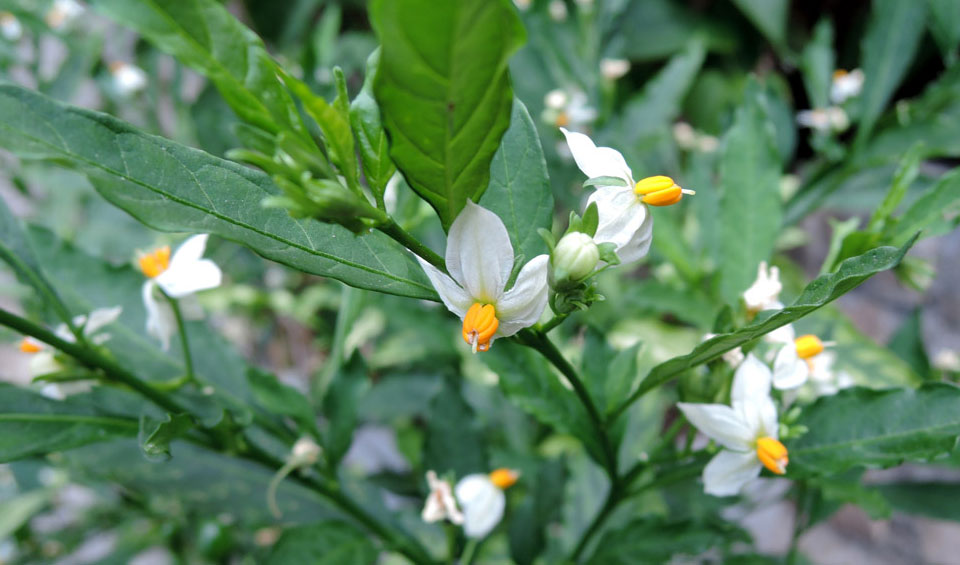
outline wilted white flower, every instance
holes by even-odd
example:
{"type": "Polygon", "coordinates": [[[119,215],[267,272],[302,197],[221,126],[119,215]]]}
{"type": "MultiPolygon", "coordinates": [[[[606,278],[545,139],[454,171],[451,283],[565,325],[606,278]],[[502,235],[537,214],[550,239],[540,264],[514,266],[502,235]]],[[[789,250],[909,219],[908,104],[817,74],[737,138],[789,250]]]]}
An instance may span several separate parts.
{"type": "Polygon", "coordinates": [[[68,27],[84,13],[86,9],[84,5],[74,0],[55,0],[53,4],[46,14],[45,19],[46,23],[51,29],[59,31],[68,27]]]}
{"type": "Polygon", "coordinates": [[[143,90],[147,84],[147,75],[142,69],[134,65],[127,63],[118,61],[110,64],[109,68],[113,78],[113,86],[118,95],[125,97],[135,94],[143,90]]]}
{"type": "Polygon", "coordinates": [[[841,132],[845,130],[849,127],[849,120],[846,113],[842,108],[836,107],[830,107],[825,109],[804,110],[797,113],[796,119],[798,124],[803,127],[807,127],[818,131],[827,132],[832,131],[841,132]]]}
{"type": "Polygon", "coordinates": [[[830,91],[830,99],[833,104],[841,104],[848,99],[859,95],[863,87],[865,77],[862,69],[855,69],[849,72],[843,69],[838,69],[833,74],[830,91]]]}
{"type": "Polygon", "coordinates": [[[619,79],[628,73],[631,66],[629,60],[618,58],[603,58],[600,62],[601,75],[606,79],[612,81],[619,79]]]}
{"type": "Polygon", "coordinates": [[[771,384],[771,373],[768,367],[751,354],[744,361],[735,373],[731,394],[731,405],[678,403],[678,407],[698,430],[721,445],[724,449],[717,453],[703,470],[705,493],[717,496],[728,496],[737,494],[744,485],[757,477],[764,466],[775,474],[785,474],[788,461],[787,448],[778,439],[778,420],[776,406],[770,396],[771,384]]]}
{"type": "Polygon", "coordinates": [[[463,524],[464,532],[467,537],[479,539],[488,535],[502,519],[506,504],[504,490],[515,484],[519,476],[514,470],[500,468],[488,474],[474,474],[468,475],[459,481],[455,488],[456,498],[463,511],[463,524]]]}
{"type": "Polygon", "coordinates": [[[779,279],[779,270],[776,266],[769,268],[766,262],[762,261],[758,268],[757,277],[753,284],[742,295],[748,312],[755,314],[763,310],[782,309],[784,305],[779,302],[779,295],[782,290],[782,285],[779,279]]]}
{"type": "Polygon", "coordinates": [[[429,489],[429,493],[420,517],[429,524],[447,519],[454,524],[460,525],[464,523],[464,517],[457,506],[450,483],[445,480],[439,479],[434,471],[430,470],[426,475],[429,489]]]}
{"type": "Polygon", "coordinates": [[[159,339],[164,350],[169,348],[170,339],[176,329],[174,317],[168,305],[157,300],[155,289],[160,288],[164,293],[172,298],[180,298],[191,295],[199,291],[218,287],[222,280],[222,272],[212,260],[202,258],[208,237],[207,233],[190,237],[176,250],[172,257],[169,246],[164,246],[150,253],[142,254],[138,260],[140,269],[148,279],[143,286],[142,295],[147,314],[147,333],[159,339]]]}
{"type": "Polygon", "coordinates": [[[793,342],[787,343],[779,350],[774,361],[773,386],[782,390],[793,389],[803,385],[814,370],[818,362],[823,362],[819,358],[824,351],[825,347],[833,343],[823,343],[816,335],[808,334],[796,338],[793,342]]]}
{"type": "Polygon", "coordinates": [[[0,35],[2,35],[4,39],[13,42],[19,41],[23,33],[22,23],[11,13],[7,12],[0,12],[0,35]]]}

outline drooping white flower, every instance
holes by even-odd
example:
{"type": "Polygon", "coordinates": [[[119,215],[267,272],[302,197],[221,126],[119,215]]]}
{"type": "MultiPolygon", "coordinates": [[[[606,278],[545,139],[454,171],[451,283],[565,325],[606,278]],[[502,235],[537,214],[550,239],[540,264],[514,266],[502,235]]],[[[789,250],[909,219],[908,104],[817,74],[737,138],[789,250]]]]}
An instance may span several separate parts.
{"type": "Polygon", "coordinates": [[[803,385],[814,371],[817,363],[823,361],[819,359],[824,350],[825,346],[832,344],[822,342],[816,335],[808,334],[799,337],[783,345],[777,353],[774,363],[773,380],[774,387],[783,390],[793,389],[803,385]]]}
{"type": "Polygon", "coordinates": [[[142,289],[142,295],[147,315],[146,329],[148,334],[159,339],[164,350],[169,348],[170,339],[176,329],[174,316],[168,304],[157,299],[155,290],[159,288],[167,295],[173,298],[182,298],[198,292],[219,286],[222,280],[222,272],[212,260],[202,258],[205,248],[208,234],[199,234],[191,237],[184,241],[172,256],[169,246],[164,246],[150,253],[142,254],[138,260],[139,267],[148,278],[142,289]]]}
{"type": "Polygon", "coordinates": [[[450,277],[421,258],[417,258],[446,307],[463,320],[462,338],[477,351],[487,351],[496,338],[510,336],[535,323],[540,317],[547,304],[547,274],[549,256],[545,254],[535,257],[522,267],[511,290],[504,289],[514,267],[514,252],[505,226],[497,215],[468,200],[465,207],[454,221],[448,233],[445,261],[450,277]]]}
{"type": "Polygon", "coordinates": [[[620,152],[608,147],[597,147],[588,136],[561,128],[578,167],[588,178],[612,177],[621,181],[620,185],[598,186],[588,199],[588,204],[596,202],[599,214],[599,224],[593,239],[598,243],[615,243],[617,255],[624,264],[641,259],[647,252],[652,239],[653,221],[647,206],[667,206],[680,201],[684,194],[693,194],[693,191],[683,189],[667,176],[647,177],[635,183],[631,170],[620,152]]]}
{"type": "Polygon", "coordinates": [[[820,108],[809,110],[803,110],[797,113],[796,120],[798,125],[823,132],[828,132],[832,131],[839,132],[845,131],[849,126],[849,119],[845,111],[841,108],[833,106],[826,108],[820,108]]]}
{"type": "Polygon", "coordinates": [[[6,40],[12,42],[17,42],[22,37],[23,29],[21,22],[10,12],[0,12],[0,35],[6,40]]]}
{"type": "Polygon", "coordinates": [[[45,21],[50,28],[57,31],[67,28],[83,14],[86,9],[84,5],[74,0],[55,0],[45,16],[45,21]]]}
{"type": "Polygon", "coordinates": [[[779,295],[782,290],[782,285],[779,279],[779,269],[775,266],[768,269],[768,264],[764,261],[759,264],[756,281],[742,294],[748,312],[755,314],[763,310],[782,309],[784,305],[779,302],[779,295]]]}
{"type": "Polygon", "coordinates": [[[718,452],[703,470],[705,493],[717,496],[728,496],[737,494],[744,485],[758,476],[764,466],[775,474],[785,474],[788,461],[787,449],[778,439],[778,422],[776,406],[770,396],[771,380],[772,376],[769,368],[750,353],[736,371],[731,392],[731,405],[678,403],[678,407],[698,430],[725,448],[718,452]]]}
{"type": "Polygon", "coordinates": [[[141,91],[147,86],[147,75],[142,69],[134,65],[125,62],[115,61],[108,66],[113,78],[113,86],[118,95],[122,97],[128,97],[141,91]]]}
{"type": "Polygon", "coordinates": [[[467,475],[458,482],[455,488],[456,498],[463,511],[463,525],[465,536],[472,538],[484,538],[491,532],[502,519],[506,503],[505,495],[503,491],[513,485],[519,477],[518,473],[512,470],[502,468],[494,471],[489,474],[475,474],[467,475]]]}
{"type": "Polygon", "coordinates": [[[544,98],[544,111],[541,117],[544,121],[557,127],[566,127],[574,131],[586,131],[597,118],[597,110],[590,105],[588,96],[580,90],[575,89],[571,90],[556,89],[547,93],[544,98]]]}
{"type": "Polygon", "coordinates": [[[421,516],[425,522],[430,523],[441,521],[447,519],[453,524],[460,525],[464,523],[464,516],[458,508],[450,483],[445,480],[439,479],[434,471],[430,470],[426,475],[429,491],[421,516]]]}
{"type": "Polygon", "coordinates": [[[848,99],[859,95],[863,87],[865,76],[861,69],[855,69],[849,72],[843,69],[837,69],[833,74],[830,90],[830,99],[833,104],[841,104],[848,99]]]}
{"type": "Polygon", "coordinates": [[[616,80],[626,75],[629,71],[631,66],[629,61],[625,59],[615,58],[603,58],[600,62],[601,75],[606,79],[612,81],[616,80]]]}
{"type": "MultiPolygon", "coordinates": [[[[731,367],[735,369],[742,363],[745,358],[741,347],[736,347],[722,354],[722,359],[731,367]]],[[[702,341],[706,341],[718,335],[713,333],[706,333],[702,339],[702,341]]]]}

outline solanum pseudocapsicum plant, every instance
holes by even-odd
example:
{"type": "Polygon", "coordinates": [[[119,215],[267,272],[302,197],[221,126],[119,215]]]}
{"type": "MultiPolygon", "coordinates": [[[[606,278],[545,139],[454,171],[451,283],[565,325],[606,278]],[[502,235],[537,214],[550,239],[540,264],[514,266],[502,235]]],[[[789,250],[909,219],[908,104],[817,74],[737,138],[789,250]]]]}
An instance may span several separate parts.
{"type": "MultiPolygon", "coordinates": [[[[216,0],[90,0],[89,7],[206,78],[234,126],[226,159],[8,81],[0,85],[0,146],[32,167],[66,167],[83,175],[103,199],[156,231],[192,234],[177,247],[151,244],[120,268],[0,209],[0,257],[31,292],[25,313],[0,308],[0,324],[17,334],[36,390],[0,384],[0,461],[13,462],[64,451],[69,466],[134,492],[175,497],[192,514],[227,508],[239,527],[259,528],[257,550],[274,562],[373,562],[384,552],[414,562],[654,562],[713,549],[732,559],[749,539],[705,498],[749,497],[749,485],[776,476],[791,481],[798,509],[794,541],[814,519],[810,501],[838,494],[864,468],[927,460],[952,451],[960,432],[960,390],[864,341],[829,304],[878,272],[894,269],[915,281],[918,270],[904,258],[918,237],[952,230],[960,201],[959,173],[943,173],[903,207],[921,160],[956,153],[950,144],[917,145],[900,157],[910,129],[881,118],[913,51],[866,50],[862,70],[834,73],[830,22],[820,23],[800,54],[791,53],[784,19],[754,4],[735,2],[780,57],[797,59],[813,108],[796,119],[816,131],[800,189],[781,191],[786,172],[796,170],[794,121],[775,75],[745,77],[719,139],[679,121],[681,103],[714,44],[691,33],[630,103],[615,103],[630,62],[609,56],[623,47],[615,21],[642,8],[584,2],[373,0],[368,15],[378,44],[366,61],[364,77],[337,68],[312,75],[286,57],[273,57],[261,38],[216,0]],[[295,290],[340,289],[332,331],[314,343],[325,355],[303,394],[245,359],[195,317],[240,286],[243,269],[223,248],[247,249],[285,271],[315,275],[295,290]],[[874,163],[897,166],[874,180],[890,187],[865,229],[839,224],[821,275],[808,283],[779,251],[795,221],[874,163]],[[353,432],[366,424],[385,426],[399,462],[380,467],[362,449],[379,441],[353,432]],[[544,72],[565,74],[543,82],[545,113],[531,117],[530,85],[544,72]],[[685,503],[644,505],[671,489],[683,489],[685,503]],[[851,141],[837,135],[852,123],[858,128],[851,141]],[[888,371],[882,380],[868,372],[879,363],[888,371]],[[399,495],[381,505],[383,490],[399,495]],[[866,353],[881,359],[863,368],[866,353]]],[[[902,17],[897,39],[914,47],[923,31],[909,3],[876,2],[864,45],[876,43],[902,17]]],[[[943,94],[960,88],[955,67],[914,104],[918,129],[928,114],[957,107],[943,94]]],[[[116,94],[132,102],[152,79],[137,68],[112,65],[116,94]]],[[[46,23],[67,38],[87,7],[58,1],[46,23]]],[[[320,29],[339,23],[340,8],[327,7],[320,29]]]]}

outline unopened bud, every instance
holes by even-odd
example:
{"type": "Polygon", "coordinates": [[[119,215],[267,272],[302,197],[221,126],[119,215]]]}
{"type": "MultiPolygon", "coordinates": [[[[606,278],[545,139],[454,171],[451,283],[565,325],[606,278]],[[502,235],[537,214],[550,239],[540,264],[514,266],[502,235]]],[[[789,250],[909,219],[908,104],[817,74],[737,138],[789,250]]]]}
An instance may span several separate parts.
{"type": "Polygon", "coordinates": [[[298,466],[303,466],[312,465],[317,462],[321,453],[321,447],[311,438],[305,436],[298,439],[295,443],[291,451],[292,461],[298,466]]]}
{"type": "Polygon", "coordinates": [[[589,235],[579,232],[571,232],[564,236],[557,244],[553,251],[552,260],[555,280],[560,281],[568,280],[573,281],[580,281],[590,275],[596,267],[599,260],[599,251],[597,245],[589,235]]]}

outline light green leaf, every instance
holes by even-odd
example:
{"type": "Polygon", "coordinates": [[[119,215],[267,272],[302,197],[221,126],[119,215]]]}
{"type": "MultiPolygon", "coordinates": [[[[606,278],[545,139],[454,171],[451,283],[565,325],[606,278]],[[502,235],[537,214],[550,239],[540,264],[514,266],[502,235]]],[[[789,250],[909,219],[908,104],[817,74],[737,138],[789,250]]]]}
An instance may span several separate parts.
{"type": "Polygon", "coordinates": [[[153,461],[163,461],[170,458],[170,445],[172,441],[183,436],[193,428],[194,423],[191,417],[185,414],[167,414],[166,418],[161,420],[145,415],[140,418],[140,428],[138,436],[141,448],[147,459],[153,461]]]}
{"type": "Polygon", "coordinates": [[[324,521],[287,529],[277,542],[266,561],[270,565],[285,565],[310,563],[314,565],[368,565],[377,561],[378,551],[366,535],[347,523],[335,521],[324,521]]]}
{"type": "Polygon", "coordinates": [[[87,174],[103,197],[150,226],[161,230],[211,233],[242,243],[261,255],[306,272],[340,280],[353,286],[418,298],[436,299],[435,293],[412,256],[379,232],[356,237],[341,227],[308,220],[294,221],[282,210],[261,208],[261,200],[279,192],[267,175],[155,136],[147,135],[107,115],[63,105],[16,86],[0,84],[0,145],[23,157],[53,159],[66,162],[87,174]]]}
{"type": "Polygon", "coordinates": [[[943,55],[945,63],[948,67],[957,60],[957,51],[960,46],[960,4],[954,0],[927,0],[929,11],[929,26],[933,36],[943,55]]]}
{"type": "Polygon", "coordinates": [[[876,273],[892,268],[898,265],[916,239],[912,239],[900,248],[882,247],[874,249],[864,254],[844,261],[836,272],[819,277],[809,284],[791,305],[768,316],[762,313],[751,323],[731,333],[719,335],[700,344],[688,354],[671,359],[654,367],[641,382],[637,390],[613,413],[618,416],[631,403],[646,392],[667,382],[689,369],[717,358],[727,351],[745,344],[766,334],[775,329],[799,319],[848,292],[876,273]]]}
{"type": "Polygon", "coordinates": [[[733,2],[773,45],[779,47],[784,46],[786,39],[786,29],[789,6],[789,0],[733,0],[733,2]]]}
{"type": "Polygon", "coordinates": [[[919,167],[925,151],[922,141],[918,141],[902,158],[898,168],[893,177],[891,186],[880,206],[873,213],[868,223],[867,231],[882,230],[891,216],[905,196],[910,186],[916,179],[919,172],[919,167]]]}
{"type": "Polygon", "coordinates": [[[684,521],[669,523],[640,519],[634,521],[619,529],[607,533],[600,539],[596,551],[587,563],[591,565],[626,565],[640,562],[649,563],[658,563],[670,561],[676,554],[699,555],[714,547],[723,547],[736,541],[743,542],[749,541],[749,536],[734,526],[718,521],[714,522],[704,522],[684,521]]]}
{"type": "Polygon", "coordinates": [[[724,137],[719,169],[721,178],[720,187],[720,288],[722,298],[728,303],[734,303],[753,281],[758,264],[769,259],[781,226],[782,208],[779,191],[780,167],[777,150],[772,137],[772,124],[766,119],[761,99],[763,90],[753,78],[746,88],[744,105],[737,110],[734,124],[724,137]]]}
{"type": "Polygon", "coordinates": [[[443,388],[430,402],[423,456],[424,468],[435,470],[440,476],[452,471],[458,479],[470,473],[482,473],[487,471],[487,455],[481,431],[477,425],[476,415],[470,406],[464,399],[458,387],[452,382],[447,382],[443,388]]]}
{"type": "Polygon", "coordinates": [[[50,503],[53,496],[51,491],[44,489],[32,491],[0,501],[0,539],[7,539],[17,530],[50,503]]]}
{"type": "Polygon", "coordinates": [[[861,46],[862,64],[865,80],[860,98],[860,122],[855,141],[855,147],[862,147],[869,137],[878,118],[906,73],[914,57],[923,34],[926,14],[926,1],[877,0],[871,4],[872,10],[866,33],[861,46]]]}
{"type": "Polygon", "coordinates": [[[505,223],[516,255],[522,256],[528,261],[537,255],[547,252],[546,245],[538,233],[539,228],[551,229],[554,202],[542,148],[534,123],[522,102],[515,100],[510,124],[491,163],[490,185],[478,204],[497,214],[505,223]]]}
{"type": "Polygon", "coordinates": [[[871,390],[859,387],[845,390],[833,396],[823,397],[804,410],[798,422],[810,430],[798,439],[786,442],[790,457],[788,476],[835,473],[862,466],[887,467],[909,460],[925,460],[953,450],[960,434],[960,388],[946,383],[931,383],[916,389],[871,390]]]}
{"type": "Polygon", "coordinates": [[[137,421],[100,415],[90,408],[75,402],[61,402],[52,400],[28,390],[5,383],[0,383],[0,462],[7,462],[32,456],[70,449],[120,437],[136,437],[138,429],[137,421]]]}
{"type": "Polygon", "coordinates": [[[374,97],[373,84],[379,64],[380,53],[378,49],[372,53],[367,61],[365,80],[362,89],[350,105],[350,121],[360,154],[365,178],[378,203],[382,203],[386,186],[396,169],[389,156],[389,143],[382,125],[379,108],[374,97]]]}
{"type": "Polygon", "coordinates": [[[829,104],[829,92],[831,87],[832,75],[835,69],[835,57],[833,47],[834,33],[831,19],[824,18],[819,21],[814,29],[813,36],[804,48],[801,55],[800,68],[803,74],[804,85],[812,107],[817,108],[826,108],[829,104]]]}
{"type": "Polygon", "coordinates": [[[258,37],[241,23],[220,3],[213,0],[93,0],[92,5],[121,24],[133,29],[182,63],[192,67],[212,80],[217,86],[224,98],[241,119],[273,134],[286,129],[306,134],[295,105],[277,77],[277,68],[258,37]]]}
{"type": "Polygon", "coordinates": [[[391,140],[391,156],[411,187],[435,208],[445,228],[449,227],[469,198],[477,202],[486,189],[490,178],[490,163],[509,124],[513,98],[506,59],[522,45],[525,34],[514,7],[505,0],[453,0],[442,2],[430,0],[380,0],[371,6],[371,15],[381,43],[381,60],[374,86],[383,121],[391,140]]]}
{"type": "Polygon", "coordinates": [[[624,108],[622,121],[623,135],[626,140],[635,140],[673,122],[680,113],[682,103],[705,59],[706,51],[702,41],[694,39],[688,42],[683,50],[672,57],[666,65],[649,81],[645,84],[642,92],[630,100],[624,108]]]}
{"type": "Polygon", "coordinates": [[[898,245],[909,238],[911,234],[923,229],[923,237],[928,237],[945,233],[953,229],[960,219],[960,168],[941,177],[937,183],[913,203],[901,217],[892,226],[888,225],[884,239],[898,245]]]}

